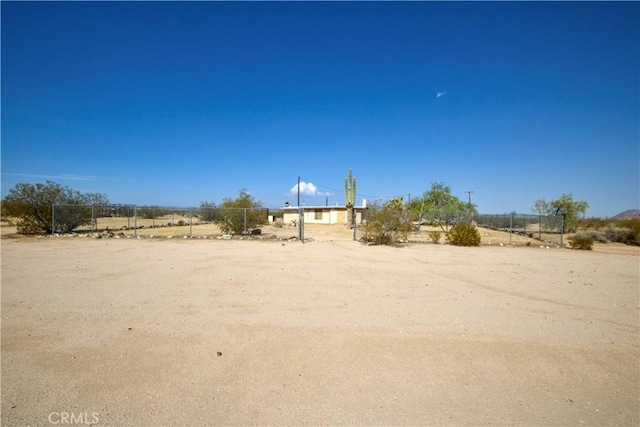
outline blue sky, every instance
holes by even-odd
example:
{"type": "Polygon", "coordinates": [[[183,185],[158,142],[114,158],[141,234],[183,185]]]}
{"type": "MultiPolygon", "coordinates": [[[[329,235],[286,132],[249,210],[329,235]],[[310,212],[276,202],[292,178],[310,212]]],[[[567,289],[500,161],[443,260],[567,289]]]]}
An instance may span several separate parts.
{"type": "Polygon", "coordinates": [[[105,193],[112,202],[188,206],[235,196],[242,187],[270,208],[296,202],[295,187],[299,175],[307,185],[302,198],[305,205],[344,204],[343,183],[350,167],[357,179],[358,201],[422,194],[434,182],[446,182],[463,201],[469,189],[480,213],[529,212],[537,198],[555,199],[568,192],[591,205],[587,215],[605,217],[640,206],[640,3],[577,3],[287,2],[275,3],[215,2],[2,2],[2,147],[2,196],[18,182],[44,182],[46,178],[82,191],[105,193]]]}

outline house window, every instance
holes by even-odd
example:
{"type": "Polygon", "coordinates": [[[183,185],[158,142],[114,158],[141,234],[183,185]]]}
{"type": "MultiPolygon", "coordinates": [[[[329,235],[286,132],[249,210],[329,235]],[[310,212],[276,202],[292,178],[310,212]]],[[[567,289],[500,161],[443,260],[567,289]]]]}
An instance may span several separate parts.
{"type": "Polygon", "coordinates": [[[321,210],[315,210],[315,220],[322,220],[323,218],[323,211],[321,210]]]}

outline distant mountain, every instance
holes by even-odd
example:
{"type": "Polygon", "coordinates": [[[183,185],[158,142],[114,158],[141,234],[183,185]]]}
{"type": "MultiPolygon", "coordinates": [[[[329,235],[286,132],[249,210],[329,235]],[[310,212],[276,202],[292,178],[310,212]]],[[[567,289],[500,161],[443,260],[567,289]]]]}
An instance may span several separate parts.
{"type": "Polygon", "coordinates": [[[629,219],[640,218],[640,209],[630,209],[632,210],[627,210],[616,215],[611,218],[612,219],[629,219]]]}

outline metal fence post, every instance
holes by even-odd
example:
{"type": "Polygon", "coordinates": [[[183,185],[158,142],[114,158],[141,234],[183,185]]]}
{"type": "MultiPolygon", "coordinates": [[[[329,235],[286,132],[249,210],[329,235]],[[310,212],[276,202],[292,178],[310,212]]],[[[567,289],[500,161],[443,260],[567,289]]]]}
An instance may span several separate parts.
{"type": "Polygon", "coordinates": [[[52,207],[52,232],[51,230],[52,237],[55,233],[55,204],[53,204],[52,207]]]}
{"type": "Polygon", "coordinates": [[[137,207],[135,204],[133,208],[134,220],[134,236],[137,236],[137,207]]]}
{"type": "Polygon", "coordinates": [[[95,217],[95,207],[92,203],[91,208],[91,234],[93,237],[94,232],[97,228],[97,221],[95,217]]]}
{"type": "Polygon", "coordinates": [[[247,208],[245,208],[243,209],[244,219],[243,217],[244,223],[244,227],[243,225],[244,231],[244,235],[248,234],[247,233],[247,208]]]}
{"type": "Polygon", "coordinates": [[[303,207],[299,207],[299,233],[298,237],[301,242],[304,242],[304,220],[303,207]]]}
{"type": "Polygon", "coordinates": [[[513,227],[513,221],[514,213],[511,213],[510,216],[510,228],[509,226],[510,234],[510,240],[509,244],[512,245],[513,227]]]}
{"type": "Polygon", "coordinates": [[[357,225],[356,212],[354,207],[353,210],[353,224],[352,222],[353,228],[353,239],[355,242],[356,238],[356,229],[357,225]]]}
{"type": "Polygon", "coordinates": [[[539,215],[539,240],[542,240],[541,236],[542,226],[542,215],[539,215]]]}
{"type": "Polygon", "coordinates": [[[192,208],[189,208],[189,236],[192,237],[192,208]]]}

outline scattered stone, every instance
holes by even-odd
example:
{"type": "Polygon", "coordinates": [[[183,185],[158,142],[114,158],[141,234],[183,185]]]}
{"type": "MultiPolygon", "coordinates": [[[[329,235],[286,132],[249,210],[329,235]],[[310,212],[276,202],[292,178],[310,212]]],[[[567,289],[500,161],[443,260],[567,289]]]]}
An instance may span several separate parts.
{"type": "Polygon", "coordinates": [[[223,236],[222,234],[222,239],[227,240],[229,240],[233,237],[229,234],[224,234],[223,236]]]}

